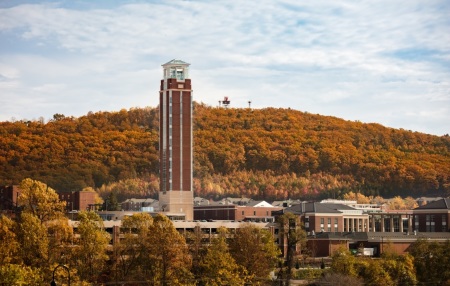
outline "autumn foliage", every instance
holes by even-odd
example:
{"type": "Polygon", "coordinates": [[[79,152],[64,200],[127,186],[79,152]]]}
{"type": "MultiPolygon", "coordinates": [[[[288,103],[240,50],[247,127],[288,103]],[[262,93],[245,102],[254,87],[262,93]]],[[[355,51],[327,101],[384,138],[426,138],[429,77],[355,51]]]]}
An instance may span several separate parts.
{"type": "MultiPolygon", "coordinates": [[[[399,129],[386,128],[378,124],[367,124],[287,109],[217,108],[195,103],[194,116],[194,190],[196,195],[211,198],[230,196],[242,196],[268,200],[292,198],[307,199],[338,198],[351,191],[367,195],[388,197],[399,196],[450,195],[450,136],[441,137],[399,129]]],[[[16,184],[27,177],[42,181],[58,191],[80,190],[86,187],[92,187],[107,194],[109,189],[127,189],[128,181],[135,191],[123,197],[137,197],[152,196],[158,193],[158,108],[135,108],[116,112],[96,112],[77,118],[56,114],[50,122],[24,120],[0,123],[0,185],[16,184]]]]}

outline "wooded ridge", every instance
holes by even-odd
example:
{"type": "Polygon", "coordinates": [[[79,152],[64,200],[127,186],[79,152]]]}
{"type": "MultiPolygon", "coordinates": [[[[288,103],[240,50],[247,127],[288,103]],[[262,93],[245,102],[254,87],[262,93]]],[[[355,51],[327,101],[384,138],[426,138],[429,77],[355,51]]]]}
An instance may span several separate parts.
{"type": "MultiPolygon", "coordinates": [[[[265,108],[261,109],[237,108],[218,108],[196,103],[194,109],[194,195],[215,199],[226,196],[241,196],[267,200],[337,198],[350,191],[387,197],[399,196],[450,196],[450,137],[446,135],[442,137],[399,129],[388,128],[379,124],[348,121],[334,117],[317,115],[290,109],[265,108]]],[[[46,183],[58,191],[76,191],[88,187],[93,187],[102,194],[118,189],[120,198],[154,196],[158,193],[158,108],[147,107],[113,112],[92,112],[78,118],[55,114],[50,122],[21,120],[13,122],[0,122],[0,185],[18,184],[22,179],[29,177],[46,183]]]]}

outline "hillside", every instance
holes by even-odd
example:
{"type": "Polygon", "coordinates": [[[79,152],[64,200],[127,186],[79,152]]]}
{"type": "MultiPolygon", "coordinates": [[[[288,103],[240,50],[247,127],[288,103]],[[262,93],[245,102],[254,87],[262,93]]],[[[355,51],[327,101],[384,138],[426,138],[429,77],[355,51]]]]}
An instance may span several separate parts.
{"type": "MultiPolygon", "coordinates": [[[[367,195],[402,196],[450,195],[450,136],[442,137],[384,127],[378,124],[366,124],[287,109],[251,109],[217,108],[195,103],[194,138],[194,160],[195,194],[206,197],[237,196],[249,196],[259,199],[310,198],[338,197],[348,191],[361,192],[367,195]]],[[[57,114],[47,123],[36,121],[0,122],[0,185],[15,184],[24,178],[29,177],[45,182],[58,191],[80,190],[85,187],[93,187],[104,194],[116,188],[123,192],[128,187],[128,195],[136,197],[156,194],[158,190],[157,178],[158,166],[158,114],[156,108],[136,108],[117,112],[99,112],[76,118],[57,114]]]]}

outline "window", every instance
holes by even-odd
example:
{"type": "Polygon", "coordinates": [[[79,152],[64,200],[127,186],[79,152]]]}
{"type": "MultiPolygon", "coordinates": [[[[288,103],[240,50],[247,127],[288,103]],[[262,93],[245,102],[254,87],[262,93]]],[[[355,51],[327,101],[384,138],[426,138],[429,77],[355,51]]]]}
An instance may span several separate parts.
{"type": "Polygon", "coordinates": [[[435,215],[431,215],[430,220],[431,218],[430,225],[431,226],[430,229],[431,232],[435,232],[435,215]]]}
{"type": "Polygon", "coordinates": [[[442,220],[441,218],[442,224],[441,232],[442,230],[442,232],[446,232],[447,230],[447,215],[442,215],[442,220]]]}
{"type": "Polygon", "coordinates": [[[426,215],[426,232],[435,232],[435,215],[426,215]]]}

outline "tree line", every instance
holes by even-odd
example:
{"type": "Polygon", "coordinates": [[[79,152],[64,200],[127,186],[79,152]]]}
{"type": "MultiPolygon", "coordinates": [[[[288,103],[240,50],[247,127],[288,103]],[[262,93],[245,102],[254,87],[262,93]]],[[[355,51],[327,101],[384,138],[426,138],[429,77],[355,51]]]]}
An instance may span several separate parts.
{"type": "Polygon", "coordinates": [[[391,244],[388,245],[379,259],[374,259],[366,257],[356,257],[343,247],[336,251],[332,256],[332,260],[330,270],[323,273],[321,277],[310,285],[364,286],[362,285],[385,286],[408,285],[428,285],[441,286],[450,285],[450,257],[448,254],[450,250],[450,240],[443,243],[431,242],[424,239],[418,239],[411,247],[408,253],[401,255],[395,253],[392,248],[391,244]]]}
{"type": "Polygon", "coordinates": [[[74,229],[64,215],[65,202],[60,202],[55,191],[42,182],[25,178],[20,185],[22,192],[18,199],[21,211],[12,216],[0,215],[0,285],[46,285],[55,278],[56,285],[68,285],[69,277],[71,285],[90,285],[102,283],[128,285],[269,285],[290,285],[290,279],[300,278],[310,280],[309,285],[378,285],[382,286],[397,285],[450,285],[450,242],[441,243],[419,240],[411,246],[408,254],[398,255],[393,250],[392,245],[388,242],[381,257],[377,259],[353,256],[344,245],[333,254],[328,268],[322,261],[321,269],[301,268],[298,261],[309,252],[306,246],[306,234],[297,217],[291,213],[278,217],[279,235],[285,240],[279,244],[285,253],[275,244],[273,234],[266,230],[245,223],[233,233],[222,227],[213,237],[208,237],[199,227],[190,232],[178,232],[168,218],[162,215],[153,217],[146,213],[139,213],[123,218],[121,226],[120,240],[112,243],[110,233],[106,232],[101,219],[96,212],[80,212],[74,229]],[[271,276],[272,270],[276,279],[271,276]]]}
{"type": "MultiPolygon", "coordinates": [[[[449,135],[437,136],[399,129],[386,128],[378,124],[347,121],[334,117],[317,115],[289,109],[218,108],[196,103],[194,107],[194,193],[207,198],[218,198],[226,196],[242,196],[265,200],[338,198],[351,191],[374,196],[445,196],[450,194],[450,139],[449,135]]],[[[158,193],[158,108],[147,107],[113,112],[92,112],[78,118],[55,114],[47,124],[42,120],[23,120],[0,123],[0,185],[16,184],[26,177],[31,177],[47,183],[57,191],[77,191],[89,186],[99,191],[125,180],[139,180],[143,182],[135,197],[152,196],[158,193]]]]}
{"type": "Polygon", "coordinates": [[[280,252],[271,233],[267,230],[246,224],[234,233],[229,233],[227,229],[218,229],[218,236],[205,240],[205,236],[198,226],[193,232],[184,233],[177,231],[170,220],[164,215],[151,216],[145,212],[126,217],[122,220],[120,240],[113,243],[110,233],[106,232],[102,220],[97,213],[85,211],[78,213],[74,228],[70,227],[68,218],[64,216],[65,202],[60,202],[57,193],[42,182],[25,178],[20,185],[22,191],[18,199],[18,204],[21,210],[14,218],[0,214],[0,285],[48,285],[55,275],[58,284],[67,285],[69,274],[72,285],[89,285],[101,283],[160,285],[243,285],[247,283],[264,283],[270,280],[270,272],[276,267],[280,252]]]}

